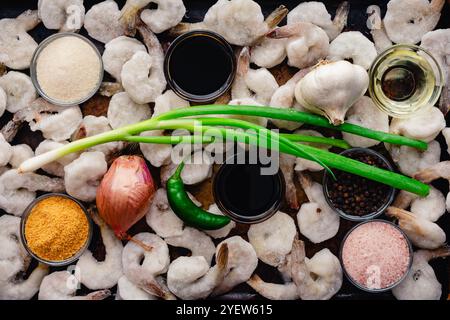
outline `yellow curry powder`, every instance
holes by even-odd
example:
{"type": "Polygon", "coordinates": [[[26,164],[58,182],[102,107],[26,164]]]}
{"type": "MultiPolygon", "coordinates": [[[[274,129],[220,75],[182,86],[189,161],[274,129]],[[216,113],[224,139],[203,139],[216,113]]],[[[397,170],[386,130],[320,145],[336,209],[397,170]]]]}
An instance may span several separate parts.
{"type": "Polygon", "coordinates": [[[89,227],[89,223],[85,214],[80,206],[74,201],[64,197],[54,196],[43,199],[36,204],[31,211],[26,221],[25,228],[25,238],[29,247],[34,254],[43,259],[50,261],[61,261],[69,258],[76,254],[85,244],[88,237],[89,227]]]}

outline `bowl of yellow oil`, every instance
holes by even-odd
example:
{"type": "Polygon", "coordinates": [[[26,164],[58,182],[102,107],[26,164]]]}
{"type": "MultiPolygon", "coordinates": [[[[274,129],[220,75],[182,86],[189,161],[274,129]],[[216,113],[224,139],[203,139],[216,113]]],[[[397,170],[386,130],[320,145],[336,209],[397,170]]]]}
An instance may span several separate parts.
{"type": "Polygon", "coordinates": [[[401,118],[407,118],[420,112],[424,112],[435,104],[439,98],[444,81],[443,74],[438,62],[427,50],[415,45],[398,44],[390,47],[383,52],[379,54],[370,67],[369,74],[370,81],[369,86],[369,92],[375,104],[383,111],[392,117],[401,118]]]}

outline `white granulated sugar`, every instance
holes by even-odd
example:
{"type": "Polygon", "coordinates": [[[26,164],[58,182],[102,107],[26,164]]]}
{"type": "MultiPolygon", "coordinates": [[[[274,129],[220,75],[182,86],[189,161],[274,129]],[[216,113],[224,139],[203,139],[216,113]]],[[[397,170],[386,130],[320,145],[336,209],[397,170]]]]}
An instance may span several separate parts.
{"type": "Polygon", "coordinates": [[[82,39],[75,36],[64,36],[54,40],[45,47],[40,53],[37,60],[36,70],[37,80],[43,92],[52,99],[66,103],[76,102],[87,97],[94,91],[100,80],[101,62],[96,52],[91,45],[82,39]]]}

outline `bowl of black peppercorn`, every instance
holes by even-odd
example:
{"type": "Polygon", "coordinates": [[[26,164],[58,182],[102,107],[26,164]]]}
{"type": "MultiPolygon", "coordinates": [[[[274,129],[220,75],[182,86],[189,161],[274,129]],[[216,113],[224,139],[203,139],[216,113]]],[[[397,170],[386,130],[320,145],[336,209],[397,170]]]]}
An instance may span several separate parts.
{"type": "MultiPolygon", "coordinates": [[[[353,174],[338,170],[332,171],[337,179],[333,179],[326,171],[323,177],[323,186],[325,198],[328,204],[343,218],[353,221],[366,221],[380,216],[394,200],[395,189],[387,185],[353,174]]],[[[347,157],[363,162],[369,165],[392,171],[392,166],[386,158],[377,152],[366,148],[353,148],[344,151],[340,154],[347,157]]]]}

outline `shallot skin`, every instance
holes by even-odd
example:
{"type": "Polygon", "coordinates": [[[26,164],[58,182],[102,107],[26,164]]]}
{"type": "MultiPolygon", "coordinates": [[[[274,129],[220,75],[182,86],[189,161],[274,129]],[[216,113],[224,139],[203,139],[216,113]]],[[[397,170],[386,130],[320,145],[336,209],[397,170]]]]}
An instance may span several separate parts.
{"type": "Polygon", "coordinates": [[[114,161],[108,171],[103,178],[97,191],[96,202],[99,213],[104,220],[114,231],[118,238],[128,238],[126,231],[143,217],[148,210],[156,191],[156,187],[153,179],[144,159],[138,156],[121,156],[114,161]]]}

